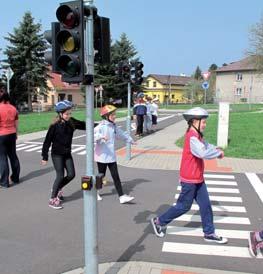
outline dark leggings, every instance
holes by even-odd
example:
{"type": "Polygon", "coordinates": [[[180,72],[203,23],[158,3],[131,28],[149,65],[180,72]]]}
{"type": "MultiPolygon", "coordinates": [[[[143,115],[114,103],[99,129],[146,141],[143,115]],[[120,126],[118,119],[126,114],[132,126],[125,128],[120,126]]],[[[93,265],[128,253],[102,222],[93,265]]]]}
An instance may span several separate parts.
{"type": "Polygon", "coordinates": [[[97,162],[98,169],[99,173],[103,173],[105,177],[107,166],[108,166],[111,173],[111,175],[113,179],[116,190],[119,196],[122,196],[123,194],[122,186],[121,183],[118,171],[117,163],[115,162],[109,163],[105,163],[97,162]]]}
{"type": "Polygon", "coordinates": [[[137,125],[136,134],[141,134],[143,133],[143,129],[144,115],[139,115],[135,116],[137,117],[137,125]]]}
{"type": "Polygon", "coordinates": [[[53,154],[51,155],[54,167],[56,171],[56,178],[53,185],[51,198],[53,198],[57,197],[59,190],[60,190],[70,182],[75,176],[75,171],[73,159],[71,155],[72,154],[66,155],[59,155],[53,154]],[[64,178],[64,172],[65,168],[67,172],[67,174],[64,178]]]}
{"type": "Polygon", "coordinates": [[[19,183],[20,167],[19,159],[18,158],[16,152],[16,133],[12,134],[4,135],[0,136],[0,184],[5,187],[9,187],[9,169],[8,158],[9,158],[11,166],[12,171],[11,180],[15,183],[19,183]]]}

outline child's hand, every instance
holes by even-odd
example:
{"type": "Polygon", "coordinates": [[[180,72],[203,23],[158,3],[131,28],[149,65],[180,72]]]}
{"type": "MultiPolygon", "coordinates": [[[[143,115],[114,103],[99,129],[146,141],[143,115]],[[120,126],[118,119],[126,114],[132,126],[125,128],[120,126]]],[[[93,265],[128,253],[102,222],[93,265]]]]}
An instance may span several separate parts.
{"type": "Polygon", "coordinates": [[[102,136],[104,137],[100,138],[106,142],[108,141],[108,137],[106,136],[102,136]]]}
{"type": "Polygon", "coordinates": [[[224,156],[224,151],[220,149],[218,150],[222,153],[217,157],[220,159],[222,159],[224,156]]]}
{"type": "Polygon", "coordinates": [[[41,161],[41,165],[43,165],[44,166],[45,164],[46,166],[48,161],[43,160],[41,161]]]}

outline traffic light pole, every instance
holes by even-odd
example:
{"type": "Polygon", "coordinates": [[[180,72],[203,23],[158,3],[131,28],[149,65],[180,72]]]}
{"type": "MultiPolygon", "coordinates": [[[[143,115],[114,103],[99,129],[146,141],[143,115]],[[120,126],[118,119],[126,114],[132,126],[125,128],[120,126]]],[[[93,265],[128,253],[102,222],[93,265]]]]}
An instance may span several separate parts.
{"type": "MultiPolygon", "coordinates": [[[[126,124],[127,132],[129,135],[130,137],[131,133],[131,84],[132,83],[128,82],[128,98],[127,105],[128,103],[127,113],[127,117],[126,124]]],[[[129,142],[127,142],[126,147],[126,159],[129,160],[131,159],[131,143],[129,142]]]]}
{"type": "MultiPolygon", "coordinates": [[[[92,9],[94,8],[93,4],[93,0],[86,0],[84,3],[84,7],[89,8],[91,11],[85,22],[85,50],[84,54],[85,58],[86,70],[85,76],[91,80],[85,81],[86,101],[86,175],[92,177],[92,182],[95,182],[94,167],[94,86],[93,82],[94,70],[94,60],[93,35],[94,31],[93,26],[93,14],[92,9]]],[[[85,274],[98,274],[98,244],[97,233],[98,229],[97,210],[97,191],[94,185],[90,191],[83,191],[84,203],[84,237],[85,259],[85,274]]]]}

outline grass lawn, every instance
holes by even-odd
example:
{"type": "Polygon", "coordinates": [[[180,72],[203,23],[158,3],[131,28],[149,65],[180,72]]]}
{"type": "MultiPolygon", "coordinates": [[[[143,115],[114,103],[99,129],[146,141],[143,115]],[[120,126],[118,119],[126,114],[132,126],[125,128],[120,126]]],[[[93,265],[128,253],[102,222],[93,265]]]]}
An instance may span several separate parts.
{"type": "MultiPolygon", "coordinates": [[[[233,112],[240,112],[255,111],[262,110],[263,108],[263,104],[243,104],[239,103],[241,104],[230,104],[230,111],[233,112]]],[[[167,105],[162,105],[161,104],[160,109],[189,109],[193,107],[201,107],[205,109],[218,109],[218,104],[207,104],[205,105],[201,104],[197,104],[192,106],[189,104],[177,104],[175,105],[171,105],[165,106],[167,105]]]]}
{"type": "MultiPolygon", "coordinates": [[[[45,130],[47,130],[49,126],[52,122],[55,117],[56,117],[56,113],[54,112],[43,112],[39,113],[35,113],[21,114],[19,116],[19,131],[18,129],[19,134],[23,134],[35,132],[45,130]]],[[[85,120],[85,109],[81,110],[76,110],[72,112],[72,116],[77,119],[81,120],[85,120]]],[[[117,117],[124,117],[127,115],[127,111],[120,109],[120,111],[117,111],[117,117]]],[[[94,118],[96,121],[101,120],[99,113],[95,109],[94,114],[94,118]]]]}
{"type": "MultiPolygon", "coordinates": [[[[230,157],[242,158],[255,159],[263,159],[263,131],[261,126],[263,119],[263,113],[256,113],[249,112],[245,113],[230,113],[229,134],[229,142],[228,146],[225,150],[225,156],[230,157]]],[[[208,142],[216,145],[217,139],[217,114],[211,114],[207,121],[207,127],[205,131],[205,138],[208,142]]],[[[181,147],[183,146],[183,137],[176,141],[176,144],[181,147]]]]}

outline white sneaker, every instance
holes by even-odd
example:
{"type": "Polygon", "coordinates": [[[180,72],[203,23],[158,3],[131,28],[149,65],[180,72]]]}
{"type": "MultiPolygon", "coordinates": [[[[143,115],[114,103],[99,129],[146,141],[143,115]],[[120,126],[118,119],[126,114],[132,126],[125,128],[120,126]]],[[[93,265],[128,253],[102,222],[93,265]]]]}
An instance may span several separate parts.
{"type": "Polygon", "coordinates": [[[97,201],[101,201],[102,199],[102,198],[99,194],[98,192],[97,195],[97,201]]]}
{"type": "Polygon", "coordinates": [[[121,204],[127,203],[132,201],[133,199],[134,201],[134,197],[124,194],[125,195],[120,196],[119,199],[121,204]]]}

